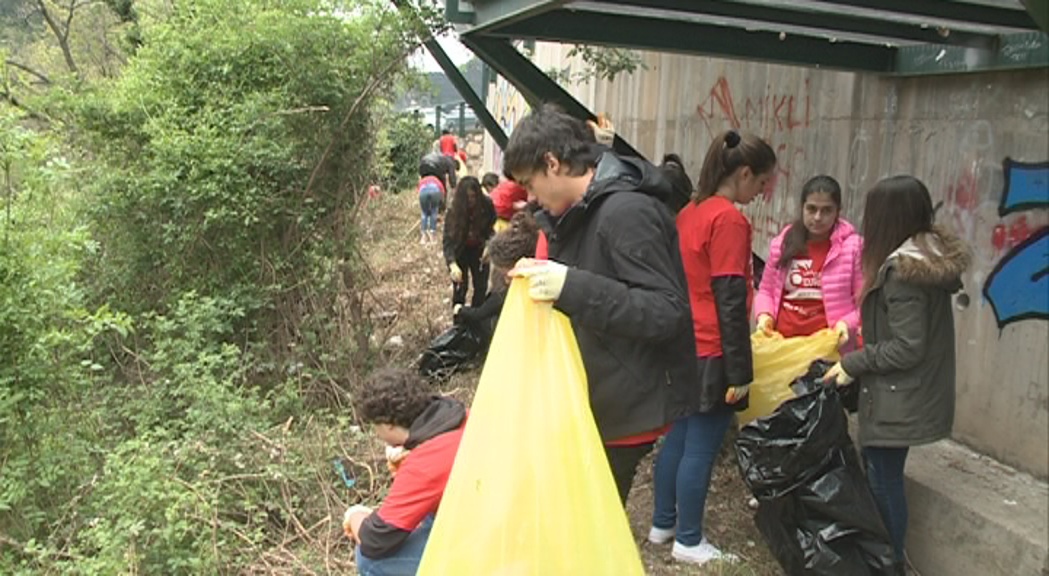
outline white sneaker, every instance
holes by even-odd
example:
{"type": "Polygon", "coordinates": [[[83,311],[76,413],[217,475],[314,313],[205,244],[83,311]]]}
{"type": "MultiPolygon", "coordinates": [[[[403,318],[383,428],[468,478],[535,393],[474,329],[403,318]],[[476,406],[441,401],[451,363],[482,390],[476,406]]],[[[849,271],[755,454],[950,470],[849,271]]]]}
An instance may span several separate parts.
{"type": "Polygon", "coordinates": [[[731,563],[735,563],[739,561],[738,557],[732,554],[722,552],[711,544],[704,538],[699,545],[693,546],[685,546],[675,541],[672,551],[672,557],[676,560],[683,562],[699,565],[704,565],[710,562],[717,561],[731,563]]]}
{"type": "Polygon", "coordinates": [[[750,498],[748,502],[748,507],[753,510],[757,510],[759,507],[759,501],[755,498],[750,498]]]}
{"type": "Polygon", "coordinates": [[[662,545],[671,541],[675,535],[675,528],[664,529],[653,526],[650,530],[648,537],[648,541],[657,545],[662,545]]]}

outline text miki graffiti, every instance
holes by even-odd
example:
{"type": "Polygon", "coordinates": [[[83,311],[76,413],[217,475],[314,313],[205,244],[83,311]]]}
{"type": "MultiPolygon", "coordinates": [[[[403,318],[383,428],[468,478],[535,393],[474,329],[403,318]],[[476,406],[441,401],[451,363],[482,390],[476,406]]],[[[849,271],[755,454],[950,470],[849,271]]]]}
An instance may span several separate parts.
{"type": "MultiPolygon", "coordinates": [[[[1012,323],[1029,319],[1049,319],[1049,225],[1031,233],[1026,230],[1026,218],[1012,226],[1017,230],[995,229],[995,244],[1014,244],[1013,240],[1019,240],[998,263],[987,278],[983,290],[983,296],[991,305],[1000,329],[1012,323]]],[[[1005,184],[999,209],[1000,216],[1027,210],[1049,209],[1049,162],[1025,163],[1006,158],[1003,164],[1005,184]]]]}

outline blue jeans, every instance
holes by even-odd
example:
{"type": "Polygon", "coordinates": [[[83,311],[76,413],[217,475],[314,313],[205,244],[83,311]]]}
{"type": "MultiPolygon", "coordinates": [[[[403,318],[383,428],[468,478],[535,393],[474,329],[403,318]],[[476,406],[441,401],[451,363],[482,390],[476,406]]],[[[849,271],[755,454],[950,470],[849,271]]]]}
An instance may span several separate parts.
{"type": "Polygon", "coordinates": [[[909,448],[889,448],[867,447],[862,450],[866,465],[868,483],[884,524],[889,534],[897,562],[903,562],[905,558],[904,552],[908,518],[907,502],[904,487],[904,470],[909,448]]]}
{"type": "Polygon", "coordinates": [[[732,420],[733,412],[726,408],[710,413],[693,415],[676,421],[667,435],[655,465],[654,482],[654,505],[653,526],[662,529],[676,528],[676,541],[686,546],[696,546],[702,542],[705,505],[714,465],[726,432],[732,420]]]}
{"type": "Polygon", "coordinates": [[[416,576],[434,521],[433,516],[429,516],[411,533],[403,545],[394,555],[380,559],[370,559],[362,554],[358,546],[356,550],[356,562],[359,576],[416,576]]]}
{"type": "Polygon", "coordinates": [[[420,231],[424,232],[428,231],[432,232],[436,232],[437,226],[437,220],[442,194],[439,187],[435,184],[429,184],[423,186],[419,191],[419,199],[422,215],[420,231]]]}

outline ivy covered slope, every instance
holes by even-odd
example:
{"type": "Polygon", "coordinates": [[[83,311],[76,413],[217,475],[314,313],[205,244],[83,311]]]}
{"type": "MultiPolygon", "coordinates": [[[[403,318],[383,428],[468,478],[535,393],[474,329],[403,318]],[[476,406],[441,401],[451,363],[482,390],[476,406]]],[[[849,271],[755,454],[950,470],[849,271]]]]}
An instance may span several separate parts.
{"type": "Polygon", "coordinates": [[[361,373],[376,361],[371,341],[370,276],[359,251],[360,204],[372,182],[403,184],[403,157],[417,155],[419,127],[392,114],[383,99],[404,80],[420,27],[432,24],[437,8],[426,3],[399,11],[386,1],[284,0],[155,0],[98,3],[18,0],[0,10],[0,20],[16,23],[5,33],[4,82],[0,89],[0,480],[0,574],[206,574],[344,572],[353,558],[335,520],[349,501],[372,499],[381,477],[348,488],[332,471],[332,456],[369,453],[368,439],[354,431],[348,402],[361,373]]]}

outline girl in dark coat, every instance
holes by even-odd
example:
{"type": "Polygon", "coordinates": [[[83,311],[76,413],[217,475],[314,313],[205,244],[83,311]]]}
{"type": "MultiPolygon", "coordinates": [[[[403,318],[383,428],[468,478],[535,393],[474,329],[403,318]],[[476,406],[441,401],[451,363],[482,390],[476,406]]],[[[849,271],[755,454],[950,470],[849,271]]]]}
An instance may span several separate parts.
{"type": "Polygon", "coordinates": [[[862,260],[864,291],[861,306],[864,347],[847,355],[825,377],[843,386],[860,377],[859,438],[867,468],[868,481],[895,550],[899,574],[904,574],[904,547],[908,518],[904,487],[904,468],[909,448],[947,438],[951,433],[955,408],[955,337],[951,296],[962,288],[961,276],[972,261],[968,247],[954,235],[933,226],[934,208],[926,185],[911,176],[897,176],[879,181],[867,196],[862,228],[864,237],[862,260]]]}

